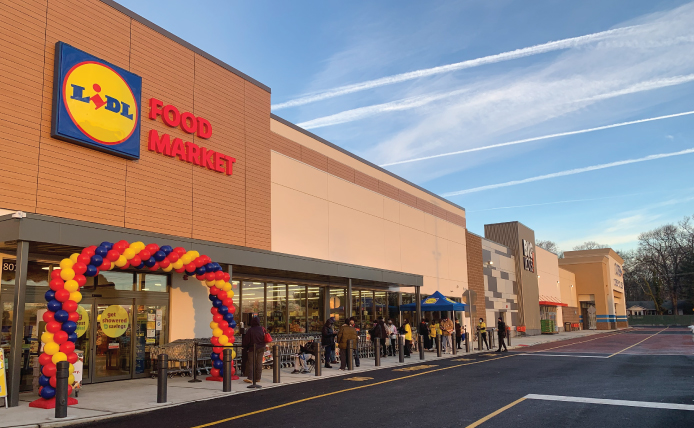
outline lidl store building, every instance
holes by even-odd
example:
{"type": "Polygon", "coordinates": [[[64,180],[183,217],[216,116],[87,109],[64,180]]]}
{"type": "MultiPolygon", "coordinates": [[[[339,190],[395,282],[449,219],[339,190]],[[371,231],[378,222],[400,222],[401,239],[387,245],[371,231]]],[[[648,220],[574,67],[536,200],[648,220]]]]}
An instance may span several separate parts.
{"type": "MultiPolygon", "coordinates": [[[[501,225],[491,225],[483,238],[466,231],[466,210],[270,113],[271,89],[110,0],[20,0],[5,4],[0,12],[0,107],[1,139],[0,233],[2,329],[0,339],[9,370],[10,405],[16,405],[19,391],[31,390],[36,382],[35,358],[39,355],[52,273],[63,259],[103,242],[152,243],[206,255],[228,273],[235,294],[229,311],[239,323],[257,315],[272,334],[318,332],[329,316],[340,320],[354,315],[363,326],[380,316],[417,323],[423,314],[399,312],[399,305],[416,302],[437,291],[476,310],[475,317],[505,316],[509,324],[533,334],[540,332],[539,288],[534,260],[534,233],[512,233],[501,225]],[[493,254],[499,264],[489,265],[493,254]]],[[[150,375],[149,348],[179,339],[210,336],[210,289],[195,277],[201,272],[153,258],[122,263],[86,272],[80,290],[75,346],[84,356],[83,383],[136,378],[150,375]],[[112,313],[123,315],[118,328],[107,328],[112,313]]]]}

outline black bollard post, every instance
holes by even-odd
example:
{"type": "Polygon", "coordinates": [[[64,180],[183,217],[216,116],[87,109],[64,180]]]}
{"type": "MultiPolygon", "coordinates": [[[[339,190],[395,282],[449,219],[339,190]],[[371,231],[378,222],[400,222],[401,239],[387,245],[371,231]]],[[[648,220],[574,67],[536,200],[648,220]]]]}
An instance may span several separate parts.
{"type": "Polygon", "coordinates": [[[67,418],[68,394],[69,363],[65,361],[57,362],[56,384],[55,403],[55,418],[67,418]]]}
{"type": "Polygon", "coordinates": [[[347,362],[347,369],[351,371],[354,370],[354,363],[353,352],[354,340],[348,340],[347,343],[347,348],[346,352],[347,362]]]}
{"type": "Polygon", "coordinates": [[[321,376],[321,372],[322,364],[321,360],[322,348],[320,341],[316,339],[314,342],[316,351],[316,360],[314,365],[315,369],[315,376],[321,376]]]}
{"type": "Polygon", "coordinates": [[[252,384],[247,387],[247,388],[252,389],[262,388],[260,387],[262,386],[258,385],[257,386],[255,373],[256,367],[256,349],[257,345],[253,342],[252,357],[252,366],[251,370],[252,380],[252,384]]]}
{"type": "Polygon", "coordinates": [[[467,334],[466,327],[464,327],[464,332],[465,348],[465,352],[468,353],[470,352],[470,346],[469,339],[469,335],[467,334]]]}
{"type": "Polygon", "coordinates": [[[452,353],[453,355],[457,355],[457,338],[455,333],[456,332],[452,333],[450,337],[451,337],[452,353]]]}
{"type": "Polygon", "coordinates": [[[507,332],[506,336],[507,340],[507,346],[511,347],[511,331],[510,327],[507,327],[507,332]]]}
{"type": "Polygon", "coordinates": [[[189,383],[193,383],[202,382],[201,380],[197,379],[198,369],[198,345],[197,341],[194,341],[193,346],[193,356],[192,360],[193,374],[193,379],[188,381],[189,383]]]}
{"type": "Polygon", "coordinates": [[[441,357],[442,355],[442,336],[437,332],[436,338],[437,356],[437,357],[441,357]]]}
{"type": "Polygon", "coordinates": [[[398,346],[399,358],[399,362],[402,363],[404,362],[404,336],[400,335],[398,335],[398,346]]]}
{"type": "Polygon", "coordinates": [[[231,392],[232,390],[231,378],[232,378],[232,349],[224,349],[223,352],[223,392],[231,392]]]}
{"type": "Polygon", "coordinates": [[[275,344],[273,347],[272,353],[273,357],[273,383],[280,383],[280,358],[279,345],[275,344]]]}
{"type": "Polygon", "coordinates": [[[424,360],[425,359],[424,348],[424,343],[423,336],[421,335],[419,335],[418,340],[418,344],[419,356],[420,360],[424,360]]]}
{"type": "Polygon", "coordinates": [[[481,351],[483,350],[482,345],[482,338],[481,333],[479,327],[477,327],[478,348],[479,351],[481,351]]]}
{"type": "Polygon", "coordinates": [[[375,366],[377,367],[381,365],[380,344],[380,338],[375,338],[374,341],[374,350],[375,366]]]}
{"type": "Polygon", "coordinates": [[[158,368],[157,391],[157,403],[167,403],[167,390],[168,368],[168,356],[165,354],[160,354],[158,357],[158,368]]]}

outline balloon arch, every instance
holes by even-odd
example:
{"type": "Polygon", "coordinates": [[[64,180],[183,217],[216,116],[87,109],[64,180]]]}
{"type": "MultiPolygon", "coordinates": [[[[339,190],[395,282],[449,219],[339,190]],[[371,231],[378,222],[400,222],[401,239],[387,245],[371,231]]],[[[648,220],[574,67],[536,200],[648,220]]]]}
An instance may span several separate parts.
{"type": "MultiPolygon", "coordinates": [[[[210,258],[195,251],[187,251],[181,247],[161,246],[139,242],[130,243],[122,240],[116,243],[103,242],[98,246],[90,246],[60,261],[60,269],[54,269],[51,273],[50,289],[45,294],[47,309],[43,316],[47,329],[41,336],[43,351],[40,356],[39,399],[31,403],[31,407],[54,407],[55,396],[57,363],[63,361],[70,362],[68,386],[68,396],[72,393],[74,364],[78,359],[75,349],[77,322],[80,317],[77,310],[82,297],[80,290],[86,283],[88,277],[95,277],[102,271],[129,268],[171,271],[193,275],[209,288],[209,298],[212,303],[211,341],[214,346],[211,355],[213,367],[207,380],[221,381],[223,374],[222,352],[225,346],[230,346],[235,342],[234,331],[236,324],[234,319],[233,292],[229,273],[224,272],[219,264],[212,262],[210,258]]],[[[77,400],[70,398],[68,404],[77,404],[77,400]]]]}

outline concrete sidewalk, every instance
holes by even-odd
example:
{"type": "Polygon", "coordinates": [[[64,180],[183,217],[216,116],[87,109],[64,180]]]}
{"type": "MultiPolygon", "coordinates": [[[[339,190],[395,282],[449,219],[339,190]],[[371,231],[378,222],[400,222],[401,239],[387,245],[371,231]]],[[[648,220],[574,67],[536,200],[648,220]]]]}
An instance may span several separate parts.
{"type": "MultiPolygon", "coordinates": [[[[190,377],[176,377],[168,379],[168,403],[156,404],[157,380],[151,378],[84,385],[78,398],[79,404],[68,408],[68,419],[55,420],[53,409],[47,410],[31,408],[27,405],[37,397],[32,392],[20,395],[20,406],[8,409],[0,408],[0,427],[51,427],[68,425],[141,412],[232,395],[253,392],[242,380],[232,381],[232,393],[223,393],[221,382],[204,381],[197,383],[189,383],[190,377]]],[[[281,369],[281,383],[272,384],[272,370],[264,370],[261,385],[263,389],[280,387],[284,385],[314,381],[329,377],[343,376],[348,377],[374,370],[433,362],[440,359],[452,358],[467,355],[460,349],[458,355],[445,354],[440,358],[433,352],[425,352],[425,361],[419,360],[419,353],[414,353],[411,358],[406,358],[404,363],[399,363],[397,357],[382,358],[380,367],[376,367],[373,359],[361,359],[361,366],[351,371],[340,371],[334,364],[332,369],[322,369],[322,376],[318,377],[313,374],[291,374],[292,368],[281,369]]],[[[579,331],[573,332],[529,337],[513,338],[511,349],[521,349],[528,346],[562,340],[580,338],[605,331],[579,331]]]]}

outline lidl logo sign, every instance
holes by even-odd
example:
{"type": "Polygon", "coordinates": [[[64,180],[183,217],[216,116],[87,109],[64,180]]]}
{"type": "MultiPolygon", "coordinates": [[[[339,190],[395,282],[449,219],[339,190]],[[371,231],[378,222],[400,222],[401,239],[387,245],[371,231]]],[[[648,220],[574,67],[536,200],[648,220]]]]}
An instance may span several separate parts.
{"type": "Polygon", "coordinates": [[[140,106],[142,79],[138,76],[86,53],[62,42],[57,42],[56,47],[56,66],[55,70],[52,137],[68,141],[130,159],[140,159],[140,106]]]}
{"type": "Polygon", "coordinates": [[[427,304],[436,304],[438,302],[438,298],[427,298],[424,303],[427,304]]]}

